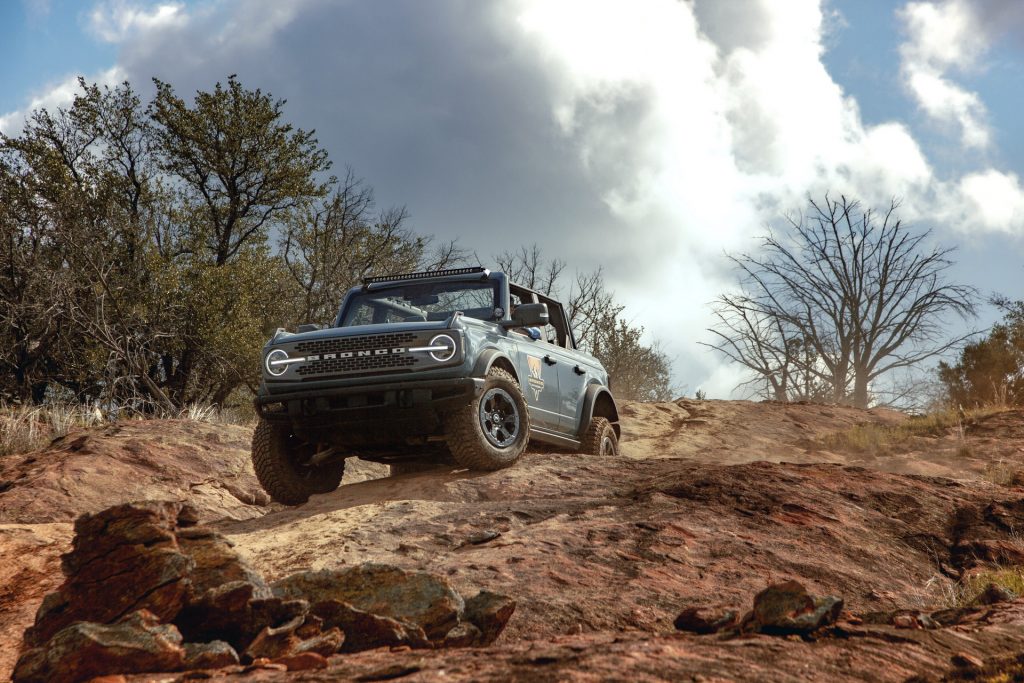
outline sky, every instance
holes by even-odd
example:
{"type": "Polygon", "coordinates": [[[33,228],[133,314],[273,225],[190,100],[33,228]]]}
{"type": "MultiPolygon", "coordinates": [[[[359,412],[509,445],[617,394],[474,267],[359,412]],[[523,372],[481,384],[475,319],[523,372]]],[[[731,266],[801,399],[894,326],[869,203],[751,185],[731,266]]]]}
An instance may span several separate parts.
{"type": "MultiPolygon", "coordinates": [[[[373,187],[381,205],[406,205],[415,230],[458,242],[483,258],[530,243],[581,271],[601,267],[632,323],[642,325],[672,358],[679,392],[702,389],[713,398],[728,397],[743,374],[698,343],[709,340],[709,302],[736,285],[724,254],[755,250],[757,237],[806,205],[808,196],[844,193],[880,209],[896,196],[905,223],[933,231],[934,244],[957,247],[952,280],[1024,300],[1024,128],[1017,124],[1024,100],[1024,4],[1016,0],[492,0],[191,0],[6,0],[0,4],[0,131],[14,136],[29,110],[70,103],[78,76],[110,85],[126,80],[148,95],[153,76],[169,83],[183,96],[237,74],[242,83],[287,100],[286,117],[299,128],[313,129],[339,170],[349,165],[373,187]]],[[[999,317],[987,307],[970,325],[983,330],[999,317]]]]}

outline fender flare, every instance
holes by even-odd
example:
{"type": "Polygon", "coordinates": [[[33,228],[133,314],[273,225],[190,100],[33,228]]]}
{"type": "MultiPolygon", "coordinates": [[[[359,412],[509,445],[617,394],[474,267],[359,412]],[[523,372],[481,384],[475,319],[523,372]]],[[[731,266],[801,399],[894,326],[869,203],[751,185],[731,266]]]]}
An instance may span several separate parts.
{"type": "Polygon", "coordinates": [[[477,377],[485,377],[487,373],[496,362],[500,360],[506,361],[513,369],[513,374],[517,381],[520,381],[516,365],[508,355],[496,348],[489,348],[481,352],[478,356],[473,369],[472,376],[477,377]]]}
{"type": "Polygon", "coordinates": [[[611,403],[611,415],[609,419],[616,433],[616,437],[621,437],[621,433],[618,410],[613,396],[608,388],[597,383],[588,385],[584,399],[580,425],[578,431],[578,438],[582,438],[592,419],[595,407],[599,399],[605,400],[601,397],[606,397],[611,403]]]}

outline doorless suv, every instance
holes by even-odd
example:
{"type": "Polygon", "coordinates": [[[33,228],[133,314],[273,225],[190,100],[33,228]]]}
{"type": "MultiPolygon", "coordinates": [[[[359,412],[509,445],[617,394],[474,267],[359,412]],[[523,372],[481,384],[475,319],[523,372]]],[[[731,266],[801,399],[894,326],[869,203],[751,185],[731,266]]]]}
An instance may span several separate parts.
{"type": "Polygon", "coordinates": [[[482,471],[508,467],[520,458],[530,440],[597,455],[618,453],[619,430],[617,407],[608,386],[608,373],[594,357],[577,349],[563,306],[549,297],[510,282],[504,274],[476,267],[369,278],[346,294],[332,327],[301,325],[296,334],[279,329],[263,350],[263,376],[255,402],[259,420],[253,437],[252,455],[256,476],[273,499],[286,504],[301,504],[312,494],[332,491],[340,484],[346,458],[355,456],[392,465],[393,471],[411,470],[428,462],[451,458],[458,466],[482,471]]]}

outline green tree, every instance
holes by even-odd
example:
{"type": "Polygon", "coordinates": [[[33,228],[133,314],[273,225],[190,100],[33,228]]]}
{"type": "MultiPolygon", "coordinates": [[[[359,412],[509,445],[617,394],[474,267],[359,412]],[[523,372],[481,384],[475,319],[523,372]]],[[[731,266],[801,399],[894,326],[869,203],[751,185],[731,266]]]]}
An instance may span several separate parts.
{"type": "Polygon", "coordinates": [[[940,361],[938,372],[951,404],[967,407],[976,407],[988,405],[1024,405],[1024,302],[1012,302],[1000,301],[1000,305],[1007,311],[1003,323],[993,326],[987,337],[967,344],[961,352],[955,365],[940,361]]]}
{"type": "Polygon", "coordinates": [[[212,92],[197,91],[192,107],[177,96],[170,85],[155,78],[157,93],[149,108],[154,127],[160,167],[181,181],[182,201],[193,211],[188,223],[198,247],[205,249],[219,266],[224,264],[249,242],[265,240],[268,228],[290,210],[329,193],[329,182],[318,178],[331,167],[326,151],[320,148],[313,131],[299,130],[283,120],[284,100],[276,100],[260,90],[247,90],[231,75],[226,88],[218,82],[212,92]]]}

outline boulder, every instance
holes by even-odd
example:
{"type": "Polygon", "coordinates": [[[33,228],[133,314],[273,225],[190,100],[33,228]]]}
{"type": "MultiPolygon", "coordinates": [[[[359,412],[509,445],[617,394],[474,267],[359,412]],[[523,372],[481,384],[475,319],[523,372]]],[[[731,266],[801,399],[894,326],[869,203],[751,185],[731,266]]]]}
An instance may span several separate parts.
{"type": "MultiPolygon", "coordinates": [[[[349,604],[359,610],[419,626],[431,641],[441,641],[451,629],[458,625],[464,608],[463,599],[444,578],[422,571],[408,571],[390,565],[367,563],[354,567],[337,570],[305,571],[284,578],[271,585],[275,595],[284,598],[305,598],[313,604],[331,600],[349,604]]],[[[351,637],[346,629],[346,638],[351,637]]]]}
{"type": "Polygon", "coordinates": [[[475,596],[465,601],[464,619],[476,627],[480,632],[480,637],[476,645],[488,645],[494,642],[503,630],[514,612],[516,607],[516,602],[505,596],[484,590],[480,592],[475,596]]]}
{"type": "Polygon", "coordinates": [[[806,634],[828,625],[834,624],[843,606],[843,599],[834,596],[816,597],[810,595],[798,581],[788,581],[783,583],[770,586],[757,594],[754,599],[753,611],[745,617],[743,625],[744,630],[775,634],[806,634]]]}
{"type": "Polygon", "coordinates": [[[185,604],[191,589],[190,575],[194,565],[193,559],[181,551],[175,533],[179,522],[189,524],[195,512],[179,503],[161,502],[146,502],[116,506],[93,515],[84,515],[76,521],[72,550],[62,558],[62,570],[66,578],[58,590],[45,598],[37,613],[34,625],[26,631],[25,640],[29,648],[41,645],[66,626],[79,621],[108,624],[133,611],[146,609],[161,621],[171,621],[185,604]]]}
{"type": "Polygon", "coordinates": [[[44,647],[34,648],[24,653],[17,663],[13,677],[14,683],[75,683],[102,675],[123,674],[179,670],[187,658],[180,633],[174,626],[160,623],[158,617],[146,610],[134,611],[116,624],[109,625],[90,622],[77,622],[57,632],[44,647]]]}
{"type": "Polygon", "coordinates": [[[177,530],[176,536],[181,551],[192,558],[194,565],[191,576],[193,596],[201,596],[209,590],[224,584],[241,581],[254,586],[253,598],[270,598],[272,594],[262,576],[254,570],[234,551],[232,543],[221,534],[207,527],[195,526],[177,530]]]}

